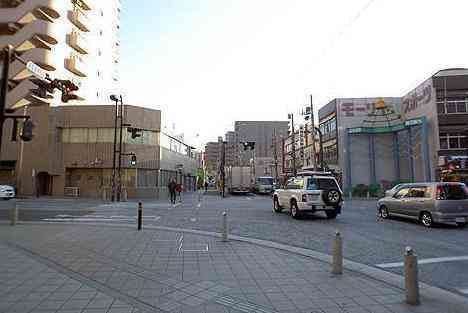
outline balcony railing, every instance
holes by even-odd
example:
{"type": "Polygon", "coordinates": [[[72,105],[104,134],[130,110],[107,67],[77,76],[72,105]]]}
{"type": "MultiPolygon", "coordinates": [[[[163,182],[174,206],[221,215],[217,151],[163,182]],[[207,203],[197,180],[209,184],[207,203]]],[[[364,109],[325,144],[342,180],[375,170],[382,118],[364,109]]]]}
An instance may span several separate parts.
{"type": "Polygon", "coordinates": [[[85,38],[82,36],[77,32],[73,32],[67,35],[67,41],[68,45],[75,49],[77,51],[82,54],[88,54],[88,44],[85,38]]]}
{"type": "Polygon", "coordinates": [[[78,9],[74,9],[73,11],[68,11],[68,17],[71,22],[77,27],[81,30],[85,32],[89,32],[90,30],[89,25],[90,23],[88,18],[82,11],[78,9]]]}
{"type": "Polygon", "coordinates": [[[93,1],[91,0],[73,0],[75,3],[79,5],[82,9],[86,10],[90,10],[92,9],[93,1]]]}
{"type": "Polygon", "coordinates": [[[87,77],[85,67],[83,63],[79,57],[72,54],[69,58],[65,59],[65,68],[78,76],[83,77],[87,77]]]}
{"type": "Polygon", "coordinates": [[[468,100],[448,100],[446,101],[437,101],[438,114],[468,114],[468,100]]]}

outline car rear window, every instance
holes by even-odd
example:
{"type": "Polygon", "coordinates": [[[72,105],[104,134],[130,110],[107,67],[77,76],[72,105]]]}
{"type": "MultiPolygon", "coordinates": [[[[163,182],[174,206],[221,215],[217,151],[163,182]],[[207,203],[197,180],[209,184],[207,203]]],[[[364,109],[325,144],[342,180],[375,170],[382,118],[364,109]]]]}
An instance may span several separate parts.
{"type": "Polygon", "coordinates": [[[440,184],[442,185],[438,185],[438,199],[443,200],[461,200],[468,199],[468,194],[466,186],[462,184],[440,184]]]}
{"type": "Polygon", "coordinates": [[[308,178],[307,189],[310,190],[323,190],[338,189],[338,187],[335,180],[334,179],[324,178],[310,178],[309,180],[308,178]]]}

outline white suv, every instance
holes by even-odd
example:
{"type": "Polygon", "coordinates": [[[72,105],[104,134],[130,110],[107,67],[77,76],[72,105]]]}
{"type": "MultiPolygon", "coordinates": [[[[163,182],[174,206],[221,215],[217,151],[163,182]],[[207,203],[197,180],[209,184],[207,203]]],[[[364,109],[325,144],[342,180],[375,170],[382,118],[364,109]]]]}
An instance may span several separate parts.
{"type": "Polygon", "coordinates": [[[300,173],[300,176],[295,177],[288,180],[284,188],[275,190],[273,197],[273,212],[280,213],[285,208],[289,208],[292,217],[296,219],[300,218],[303,212],[307,211],[311,212],[324,211],[329,219],[335,218],[341,211],[343,200],[343,193],[336,180],[333,176],[324,176],[314,173],[300,173]]]}

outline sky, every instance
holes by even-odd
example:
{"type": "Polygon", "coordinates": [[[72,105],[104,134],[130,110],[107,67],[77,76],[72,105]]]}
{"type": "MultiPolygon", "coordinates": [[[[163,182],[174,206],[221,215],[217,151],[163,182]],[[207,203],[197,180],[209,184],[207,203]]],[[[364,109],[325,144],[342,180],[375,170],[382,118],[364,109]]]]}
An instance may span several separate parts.
{"type": "Polygon", "coordinates": [[[123,91],[128,103],[161,110],[163,126],[184,134],[187,140],[198,147],[233,129],[235,120],[287,120],[287,113],[299,114],[313,94],[315,110],[338,97],[358,97],[401,96],[442,68],[468,67],[468,40],[466,40],[468,1],[462,0],[262,0],[123,0],[121,31],[121,79],[123,91]]]}

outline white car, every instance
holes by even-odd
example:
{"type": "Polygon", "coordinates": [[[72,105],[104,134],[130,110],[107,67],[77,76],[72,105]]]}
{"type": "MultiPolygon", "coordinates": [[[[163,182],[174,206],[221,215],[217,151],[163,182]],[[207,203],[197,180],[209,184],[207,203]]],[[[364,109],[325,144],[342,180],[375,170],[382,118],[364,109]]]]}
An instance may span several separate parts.
{"type": "Polygon", "coordinates": [[[15,188],[11,186],[7,185],[0,185],[0,198],[7,200],[14,198],[15,198],[15,188]]]}
{"type": "Polygon", "coordinates": [[[343,200],[343,193],[336,180],[333,176],[323,176],[319,174],[300,173],[303,174],[288,180],[284,189],[276,189],[273,195],[273,208],[274,212],[279,213],[285,208],[289,208],[292,217],[296,219],[300,218],[303,212],[307,211],[311,212],[324,211],[328,219],[334,219],[341,211],[343,200]]]}

